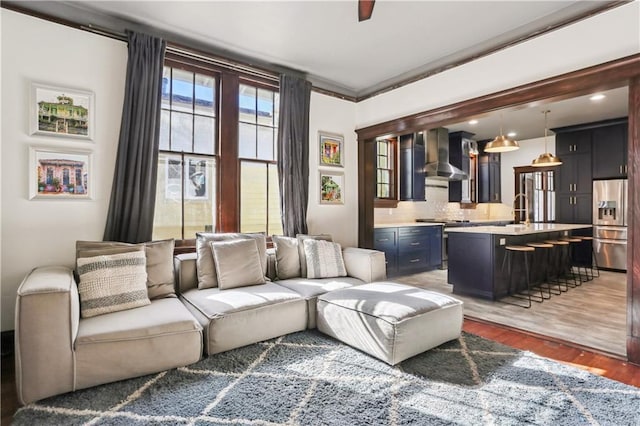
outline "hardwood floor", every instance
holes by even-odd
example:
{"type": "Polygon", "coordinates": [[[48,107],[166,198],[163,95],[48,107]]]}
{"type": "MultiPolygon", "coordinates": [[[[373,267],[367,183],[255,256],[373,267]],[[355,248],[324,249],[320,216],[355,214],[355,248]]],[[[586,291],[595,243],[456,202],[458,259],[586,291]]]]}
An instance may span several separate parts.
{"type": "MultiPolygon", "coordinates": [[[[623,361],[538,337],[532,336],[522,332],[502,326],[469,319],[465,319],[463,329],[467,332],[523,350],[527,350],[542,356],[564,362],[602,376],[634,386],[640,387],[640,367],[623,361]]],[[[12,354],[1,357],[1,412],[0,425],[11,425],[13,415],[18,408],[15,386],[15,378],[14,359],[12,354]]]]}
{"type": "MultiPolygon", "coordinates": [[[[453,295],[465,303],[464,309],[465,317],[503,325],[545,336],[580,347],[587,348],[626,360],[626,297],[627,287],[625,274],[601,270],[601,276],[559,295],[553,295],[542,303],[535,303],[528,309],[498,301],[498,302],[457,295],[453,295]]],[[[447,294],[452,294],[453,286],[447,283],[447,270],[437,270],[418,274],[395,278],[395,281],[447,294]]],[[[504,301],[516,301],[510,299],[504,301]]]]}

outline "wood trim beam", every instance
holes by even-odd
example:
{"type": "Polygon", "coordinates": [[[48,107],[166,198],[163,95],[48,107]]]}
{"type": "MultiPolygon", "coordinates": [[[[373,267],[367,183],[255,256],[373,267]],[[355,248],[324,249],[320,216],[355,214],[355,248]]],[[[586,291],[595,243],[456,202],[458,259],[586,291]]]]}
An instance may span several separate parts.
{"type": "Polygon", "coordinates": [[[593,91],[608,90],[627,85],[631,79],[639,74],[640,66],[640,54],[636,54],[598,65],[494,93],[427,111],[418,113],[355,130],[360,140],[370,139],[388,134],[399,135],[432,128],[451,123],[462,121],[474,115],[542,100],[555,101],[587,94],[593,91]]]}
{"type": "Polygon", "coordinates": [[[219,127],[219,151],[217,191],[218,195],[217,210],[217,232],[235,232],[239,231],[240,203],[239,187],[240,174],[238,157],[239,81],[238,74],[227,72],[221,72],[221,101],[219,127]]]}
{"type": "Polygon", "coordinates": [[[628,360],[636,364],[640,364],[640,196],[639,192],[640,186],[640,76],[636,76],[629,84],[629,117],[628,128],[629,132],[628,147],[628,205],[627,209],[628,219],[627,267],[627,320],[628,324],[627,339],[627,352],[628,360]]]}

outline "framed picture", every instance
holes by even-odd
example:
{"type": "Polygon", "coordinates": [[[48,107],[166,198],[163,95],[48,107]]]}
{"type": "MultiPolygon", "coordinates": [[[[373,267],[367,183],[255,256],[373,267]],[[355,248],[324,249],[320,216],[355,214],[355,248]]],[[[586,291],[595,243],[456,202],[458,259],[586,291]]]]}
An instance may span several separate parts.
{"type": "Polygon", "coordinates": [[[320,166],[330,166],[343,167],[344,143],[344,137],[340,135],[322,132],[319,132],[320,162],[320,166]]]}
{"type": "Polygon", "coordinates": [[[92,153],[88,151],[75,150],[63,148],[30,147],[29,164],[29,199],[91,199],[92,185],[91,181],[92,175],[92,153]]]}
{"type": "Polygon", "coordinates": [[[320,183],[320,204],[344,204],[344,173],[338,172],[330,172],[320,171],[319,181],[320,183]]]}
{"type": "Polygon", "coordinates": [[[94,132],[94,96],[93,92],[50,86],[33,82],[31,86],[30,115],[30,134],[33,134],[92,140],[94,132]]]}

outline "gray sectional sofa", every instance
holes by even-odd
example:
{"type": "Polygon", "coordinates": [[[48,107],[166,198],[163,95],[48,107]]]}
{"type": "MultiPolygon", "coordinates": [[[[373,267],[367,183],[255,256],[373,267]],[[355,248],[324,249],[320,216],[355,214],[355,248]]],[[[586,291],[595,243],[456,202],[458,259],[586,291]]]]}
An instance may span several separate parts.
{"type": "MultiPolygon", "coordinates": [[[[171,293],[152,299],[148,305],[86,318],[82,317],[78,290],[72,269],[65,267],[41,267],[28,274],[18,289],[16,304],[15,340],[16,346],[16,379],[18,400],[23,404],[66,392],[191,364],[206,356],[315,326],[317,297],[329,291],[385,279],[385,260],[383,252],[347,247],[342,253],[348,277],[313,279],[299,277],[277,280],[276,253],[262,251],[263,269],[271,280],[263,284],[227,289],[199,287],[197,253],[172,256],[176,297],[171,293]]],[[[147,260],[158,264],[158,257],[152,257],[147,250],[147,260]]],[[[159,283],[149,281],[148,289],[157,288],[159,283]]]]}

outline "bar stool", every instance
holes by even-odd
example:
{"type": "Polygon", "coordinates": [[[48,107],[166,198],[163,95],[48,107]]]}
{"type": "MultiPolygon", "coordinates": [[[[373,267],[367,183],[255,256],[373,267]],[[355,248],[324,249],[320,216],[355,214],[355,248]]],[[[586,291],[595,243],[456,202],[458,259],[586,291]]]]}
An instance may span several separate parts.
{"type": "Polygon", "coordinates": [[[532,305],[532,300],[541,303],[544,298],[541,289],[540,292],[540,300],[532,299],[530,280],[529,264],[528,253],[535,252],[535,248],[526,246],[514,245],[505,247],[506,252],[502,267],[503,270],[505,262],[509,262],[509,295],[514,298],[527,300],[528,305],[524,306],[520,304],[510,303],[524,308],[530,308],[532,305]],[[525,271],[527,287],[527,291],[526,298],[523,294],[515,293],[512,290],[513,263],[515,258],[515,253],[522,253],[524,258],[525,271]]]}
{"type": "Polygon", "coordinates": [[[576,245],[581,243],[582,241],[581,239],[573,236],[566,237],[562,237],[559,241],[565,241],[569,242],[569,247],[568,262],[570,266],[570,270],[573,275],[573,267],[577,268],[578,274],[578,280],[580,284],[589,280],[589,278],[586,266],[583,266],[585,274],[583,279],[582,275],[580,271],[581,266],[578,264],[573,265],[573,253],[576,245]]]}
{"type": "MultiPolygon", "coordinates": [[[[552,244],[554,246],[554,250],[560,250],[559,256],[554,257],[555,261],[554,263],[556,275],[556,279],[560,282],[560,280],[564,280],[565,290],[567,292],[570,284],[568,278],[562,276],[570,267],[568,260],[568,254],[567,256],[568,248],[570,243],[566,241],[558,240],[545,240],[544,243],[552,244]]],[[[570,274],[574,283],[570,286],[574,288],[577,286],[574,274],[570,274]]]]}
{"type": "MultiPolygon", "coordinates": [[[[538,251],[537,249],[544,250],[544,257],[541,263],[542,269],[543,271],[544,281],[539,284],[540,288],[547,290],[548,294],[547,299],[551,297],[552,293],[552,289],[551,284],[552,282],[550,270],[551,268],[551,253],[554,247],[552,244],[540,242],[531,242],[526,244],[527,246],[532,247],[538,251]],[[546,288],[542,286],[546,284],[546,288]]],[[[557,294],[555,289],[553,292],[554,295],[560,295],[562,291],[560,285],[559,281],[555,281],[558,285],[557,294]]],[[[537,268],[533,267],[531,268],[535,270],[537,268]]],[[[535,252],[534,254],[534,261],[535,259],[535,252]]]]}
{"type": "MultiPolygon", "coordinates": [[[[592,266],[587,269],[590,269],[591,273],[591,280],[595,277],[600,277],[599,266],[598,267],[597,259],[595,255],[595,250],[593,246],[593,237],[589,236],[573,236],[574,238],[578,238],[584,242],[591,242],[592,261],[591,265],[592,266]]],[[[586,266],[584,267],[587,268],[586,266]]]]}

